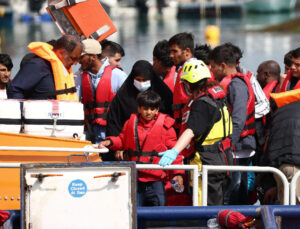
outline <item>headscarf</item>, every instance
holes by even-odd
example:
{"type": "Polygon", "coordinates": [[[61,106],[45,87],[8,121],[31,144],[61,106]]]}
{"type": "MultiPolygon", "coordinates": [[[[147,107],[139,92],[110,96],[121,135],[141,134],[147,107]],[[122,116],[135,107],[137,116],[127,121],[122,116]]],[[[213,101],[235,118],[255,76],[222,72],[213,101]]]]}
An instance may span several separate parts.
{"type": "Polygon", "coordinates": [[[172,92],[164,82],[154,73],[152,65],[147,61],[143,60],[139,60],[133,65],[132,70],[128,77],[125,81],[122,86],[117,93],[114,98],[110,105],[110,109],[108,114],[107,123],[106,136],[118,136],[122,129],[125,122],[129,119],[131,114],[137,113],[137,108],[136,97],[139,92],[136,88],[133,83],[136,76],[143,76],[151,81],[151,87],[147,90],[152,90],[159,94],[162,100],[160,108],[160,112],[172,115],[172,92]]]}

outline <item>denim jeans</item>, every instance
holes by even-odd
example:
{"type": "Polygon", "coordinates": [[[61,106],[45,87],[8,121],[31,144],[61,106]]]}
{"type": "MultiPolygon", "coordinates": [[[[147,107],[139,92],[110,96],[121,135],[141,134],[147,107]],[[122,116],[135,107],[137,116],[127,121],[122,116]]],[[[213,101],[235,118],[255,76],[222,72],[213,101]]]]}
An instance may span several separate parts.
{"type": "Polygon", "coordinates": [[[142,182],[138,181],[137,201],[136,206],[165,206],[166,202],[164,184],[162,181],[158,181],[142,182]]]}
{"type": "MultiPolygon", "coordinates": [[[[94,138],[95,138],[93,142],[91,143],[95,144],[99,144],[100,142],[105,140],[106,136],[106,126],[101,126],[97,124],[93,125],[92,124],[92,128],[94,133],[94,138]]],[[[92,141],[90,134],[87,130],[86,133],[86,139],[92,141]]]]}
{"type": "MultiPolygon", "coordinates": [[[[231,181],[230,185],[229,186],[224,195],[224,205],[248,205],[249,203],[248,190],[248,172],[243,172],[237,171],[239,172],[232,172],[231,181]]],[[[236,165],[247,166],[249,166],[249,164],[252,158],[237,158],[236,161],[236,165]]]]}

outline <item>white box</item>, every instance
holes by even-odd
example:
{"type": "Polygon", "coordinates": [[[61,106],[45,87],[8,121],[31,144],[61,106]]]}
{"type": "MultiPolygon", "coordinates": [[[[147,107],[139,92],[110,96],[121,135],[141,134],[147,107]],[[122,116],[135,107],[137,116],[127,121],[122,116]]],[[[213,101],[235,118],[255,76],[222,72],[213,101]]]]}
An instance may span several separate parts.
{"type": "Polygon", "coordinates": [[[20,132],[21,124],[21,113],[20,102],[19,100],[9,99],[0,99],[0,132],[18,133],[20,132]]]}
{"type": "Polygon", "coordinates": [[[81,229],[85,228],[92,229],[136,229],[135,188],[135,183],[136,173],[135,164],[131,162],[125,163],[96,163],[74,164],[21,164],[21,179],[22,217],[23,215],[22,225],[24,229],[36,228],[45,229],[64,229],[68,228],[77,229],[81,229]]]}
{"type": "Polygon", "coordinates": [[[52,137],[71,138],[77,137],[81,138],[84,132],[84,115],[83,104],[79,102],[68,101],[50,100],[28,100],[24,102],[23,110],[24,122],[24,133],[27,134],[52,137]]]}

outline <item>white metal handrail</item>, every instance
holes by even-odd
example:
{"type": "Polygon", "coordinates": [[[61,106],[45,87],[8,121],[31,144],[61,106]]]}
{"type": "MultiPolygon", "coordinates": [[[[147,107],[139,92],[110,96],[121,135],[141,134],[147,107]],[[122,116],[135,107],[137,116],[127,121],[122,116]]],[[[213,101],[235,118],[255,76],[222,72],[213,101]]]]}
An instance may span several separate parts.
{"type": "Polygon", "coordinates": [[[218,166],[208,165],[203,165],[202,168],[202,206],[207,206],[207,187],[208,175],[208,171],[242,171],[246,172],[250,171],[255,172],[271,172],[277,174],[281,179],[283,183],[284,187],[284,192],[283,201],[284,205],[289,205],[289,183],[286,177],[280,170],[273,167],[269,167],[251,166],[222,166],[216,165],[218,166]]]}
{"type": "MultiPolygon", "coordinates": [[[[167,170],[193,170],[193,206],[198,206],[198,178],[201,173],[202,177],[202,206],[207,206],[207,189],[208,171],[242,171],[249,172],[247,171],[258,172],[271,172],[277,174],[281,179],[283,183],[284,187],[284,205],[289,205],[289,183],[285,175],[279,170],[275,168],[271,167],[247,166],[222,166],[202,165],[202,173],[198,171],[198,165],[173,165],[162,167],[158,165],[152,164],[137,164],[136,167],[139,171],[140,169],[167,170]]],[[[295,197],[295,188],[296,182],[300,175],[300,170],[294,176],[292,180],[290,185],[290,189],[291,205],[295,205],[296,200],[295,197]]],[[[0,163],[0,168],[19,168],[21,163],[0,163]]]]}
{"type": "MultiPolygon", "coordinates": [[[[172,165],[164,167],[158,166],[160,165],[150,164],[137,164],[136,167],[138,169],[145,169],[162,170],[160,169],[167,170],[193,170],[193,206],[198,206],[198,176],[199,178],[198,170],[198,166],[196,165],[172,165]]],[[[0,168],[19,168],[21,164],[22,163],[0,163],[0,168]]]]}
{"type": "Polygon", "coordinates": [[[0,151],[32,151],[51,152],[80,152],[99,153],[107,153],[109,149],[105,148],[101,148],[101,149],[94,148],[90,145],[88,145],[82,148],[73,148],[55,147],[20,147],[4,146],[0,146],[0,151]]]}
{"type": "Polygon", "coordinates": [[[298,183],[296,183],[299,178],[300,174],[300,170],[296,172],[293,177],[290,184],[290,204],[292,205],[296,205],[296,190],[297,186],[296,184],[298,183]]]}
{"type": "Polygon", "coordinates": [[[137,164],[136,167],[138,170],[141,169],[149,169],[162,170],[160,169],[167,170],[193,170],[193,206],[198,206],[198,184],[199,186],[198,180],[199,174],[198,169],[198,165],[171,165],[163,167],[159,165],[155,164],[137,164]]]}

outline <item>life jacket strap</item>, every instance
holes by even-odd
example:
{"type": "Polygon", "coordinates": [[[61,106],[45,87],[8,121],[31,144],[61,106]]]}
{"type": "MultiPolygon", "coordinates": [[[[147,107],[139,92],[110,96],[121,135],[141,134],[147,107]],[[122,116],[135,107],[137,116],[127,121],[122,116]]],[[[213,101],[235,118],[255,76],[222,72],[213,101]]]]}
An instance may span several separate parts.
{"type": "Polygon", "coordinates": [[[51,91],[53,92],[40,93],[32,97],[38,98],[39,97],[46,97],[59,95],[64,94],[72,93],[76,92],[76,88],[75,86],[73,87],[59,90],[51,91]]]}
{"type": "Polygon", "coordinates": [[[176,110],[180,110],[186,105],[182,103],[178,103],[180,104],[172,104],[172,111],[174,112],[176,110]]]}
{"type": "Polygon", "coordinates": [[[158,156],[158,153],[157,152],[153,150],[154,151],[142,151],[142,152],[140,151],[129,149],[127,150],[126,151],[127,155],[132,156],[158,156]]]}

